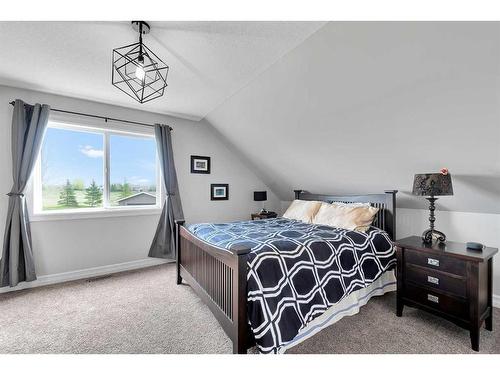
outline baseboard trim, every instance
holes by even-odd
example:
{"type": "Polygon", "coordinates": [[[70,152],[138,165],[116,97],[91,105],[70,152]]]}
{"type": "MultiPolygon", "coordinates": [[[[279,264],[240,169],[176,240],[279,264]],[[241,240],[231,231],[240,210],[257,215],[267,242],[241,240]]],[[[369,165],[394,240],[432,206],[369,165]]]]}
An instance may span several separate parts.
{"type": "Polygon", "coordinates": [[[6,287],[0,288],[0,294],[13,291],[39,287],[49,285],[95,277],[131,270],[143,268],[152,266],[172,262],[169,260],[150,258],[115,264],[96,267],[73,271],[49,275],[40,276],[37,280],[30,282],[25,282],[21,283],[15,287],[6,287]]]}
{"type": "Polygon", "coordinates": [[[500,308],[500,295],[497,295],[493,294],[492,299],[492,303],[494,307],[499,308],[500,308]]]}

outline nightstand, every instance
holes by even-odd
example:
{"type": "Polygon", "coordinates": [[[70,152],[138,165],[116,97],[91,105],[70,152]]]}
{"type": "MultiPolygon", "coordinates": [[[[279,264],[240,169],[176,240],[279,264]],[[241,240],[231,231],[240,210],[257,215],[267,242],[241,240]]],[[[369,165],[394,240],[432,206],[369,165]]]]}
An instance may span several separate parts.
{"type": "Polygon", "coordinates": [[[255,213],[251,214],[251,220],[262,219],[275,218],[277,217],[277,213],[273,212],[270,212],[268,213],[263,214],[259,213],[255,213]]]}
{"type": "Polygon", "coordinates": [[[451,241],[441,244],[424,244],[419,236],[411,236],[395,242],[397,257],[397,316],[402,316],[404,305],[416,307],[444,318],[470,331],[471,344],[472,350],[479,351],[480,329],[484,321],[486,330],[492,330],[492,291],[493,257],[499,250],[495,248],[486,247],[481,251],[468,250],[465,244],[451,241]]]}

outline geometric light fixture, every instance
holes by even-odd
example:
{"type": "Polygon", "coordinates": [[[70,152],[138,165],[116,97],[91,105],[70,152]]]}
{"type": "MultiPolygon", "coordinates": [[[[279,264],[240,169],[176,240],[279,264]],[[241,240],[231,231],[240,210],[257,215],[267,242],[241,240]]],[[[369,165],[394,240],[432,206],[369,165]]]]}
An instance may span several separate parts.
{"type": "Polygon", "coordinates": [[[169,68],[161,59],[142,42],[142,36],[149,33],[150,29],[149,24],[143,21],[132,21],[132,26],[139,34],[139,42],[117,48],[113,50],[112,84],[131,97],[141,103],[147,102],[162,96],[167,86],[166,82],[169,68]]]}

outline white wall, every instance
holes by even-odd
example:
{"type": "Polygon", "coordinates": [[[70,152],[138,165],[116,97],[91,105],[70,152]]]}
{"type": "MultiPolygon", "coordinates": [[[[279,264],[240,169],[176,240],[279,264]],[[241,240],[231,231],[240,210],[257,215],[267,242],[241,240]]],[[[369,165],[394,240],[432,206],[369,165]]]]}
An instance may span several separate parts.
{"type": "MultiPolygon", "coordinates": [[[[435,211],[436,219],[436,228],[445,233],[448,241],[465,242],[479,242],[487,246],[492,247],[500,248],[500,214],[490,214],[465,212],[443,211],[435,211]]],[[[424,209],[419,209],[397,208],[396,225],[396,239],[400,239],[408,236],[419,235],[428,228],[428,223],[429,211],[424,209]]],[[[500,254],[494,258],[493,286],[494,304],[500,308],[500,254]]],[[[281,201],[281,213],[283,213],[292,201],[281,201]]]]}
{"type": "MultiPolygon", "coordinates": [[[[260,202],[253,202],[253,190],[268,190],[267,208],[278,210],[280,203],[274,195],[239,159],[218,137],[216,132],[204,121],[197,122],[92,102],[9,87],[0,86],[0,226],[2,239],[8,200],[4,194],[10,191],[12,182],[11,175],[11,128],[12,106],[7,103],[19,97],[29,103],[39,102],[49,104],[54,108],[105,115],[120,118],[150,123],[158,122],[169,124],[174,128],[173,135],[174,154],[185,217],[188,223],[204,221],[222,221],[248,219],[251,212],[255,212],[261,207],[260,202]],[[211,156],[212,173],[208,175],[190,174],[190,155],[202,155],[211,156]],[[229,183],[229,201],[210,201],[210,183],[229,183]]],[[[32,232],[35,262],[38,276],[44,276],[128,262],[140,261],[146,258],[159,215],[152,215],[32,222],[32,232]]]]}

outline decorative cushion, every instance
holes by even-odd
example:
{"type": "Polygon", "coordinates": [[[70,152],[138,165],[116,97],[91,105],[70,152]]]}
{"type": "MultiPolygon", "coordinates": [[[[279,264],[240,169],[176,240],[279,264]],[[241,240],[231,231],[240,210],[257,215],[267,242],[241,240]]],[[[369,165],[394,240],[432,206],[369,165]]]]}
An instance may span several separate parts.
{"type": "Polygon", "coordinates": [[[302,221],[306,223],[312,223],[313,218],[316,214],[321,206],[322,202],[316,201],[294,200],[283,215],[284,218],[293,219],[302,221]]]}
{"type": "Polygon", "coordinates": [[[337,203],[335,202],[331,204],[322,203],[317,213],[313,218],[312,223],[340,228],[365,232],[370,227],[379,209],[380,208],[372,207],[368,204],[366,205],[337,203]]]}

